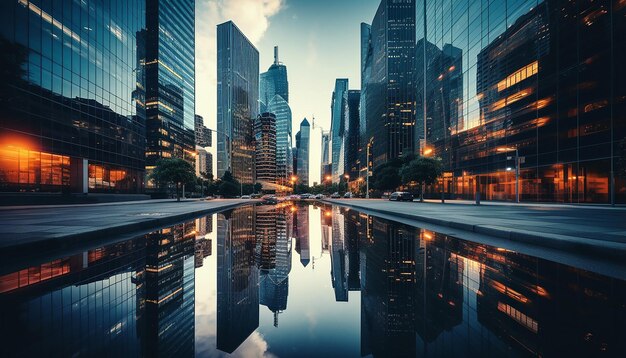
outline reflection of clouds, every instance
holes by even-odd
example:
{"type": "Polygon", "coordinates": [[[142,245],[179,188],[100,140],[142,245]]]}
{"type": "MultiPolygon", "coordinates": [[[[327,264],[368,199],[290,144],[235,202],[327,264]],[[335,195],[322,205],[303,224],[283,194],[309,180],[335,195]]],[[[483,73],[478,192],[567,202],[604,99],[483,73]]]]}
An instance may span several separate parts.
{"type": "Polygon", "coordinates": [[[196,343],[196,356],[203,357],[236,357],[246,358],[257,357],[272,358],[277,356],[268,351],[269,346],[262,335],[259,332],[255,331],[231,354],[230,354],[217,350],[216,346],[215,333],[208,339],[199,338],[200,341],[196,343]]]}

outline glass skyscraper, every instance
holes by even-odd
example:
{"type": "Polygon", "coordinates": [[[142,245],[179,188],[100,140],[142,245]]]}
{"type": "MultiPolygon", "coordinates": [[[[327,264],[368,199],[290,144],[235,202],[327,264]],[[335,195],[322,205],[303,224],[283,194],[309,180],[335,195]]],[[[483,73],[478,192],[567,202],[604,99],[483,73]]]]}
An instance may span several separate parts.
{"type": "Polygon", "coordinates": [[[330,144],[331,150],[332,178],[333,183],[338,183],[345,170],[345,161],[344,134],[347,116],[348,116],[348,79],[336,79],[335,86],[331,101],[331,128],[330,132],[331,140],[330,144]]]}
{"type": "Polygon", "coordinates": [[[217,26],[217,132],[217,175],[221,178],[226,171],[231,171],[235,179],[245,184],[252,184],[255,179],[253,126],[259,111],[259,52],[232,21],[228,21],[217,26]],[[228,134],[227,138],[222,133],[228,134]]]}
{"type": "Polygon", "coordinates": [[[349,176],[349,180],[355,180],[358,178],[360,166],[360,153],[361,149],[360,140],[360,116],[359,112],[360,102],[360,90],[348,90],[348,124],[346,129],[345,142],[345,171],[349,176]]]}
{"type": "Polygon", "coordinates": [[[475,1],[466,3],[446,1],[418,2],[417,12],[416,86],[418,94],[416,142],[420,136],[436,156],[442,158],[446,169],[443,180],[431,189],[439,196],[441,191],[453,198],[473,198],[477,191],[485,199],[514,201],[516,182],[519,186],[520,200],[577,203],[626,203],[626,101],[626,70],[620,65],[626,61],[625,22],[626,6],[620,1],[574,2],[523,0],[497,2],[475,1]],[[519,180],[515,180],[516,165],[519,169],[519,180]]]}
{"type": "Polygon", "coordinates": [[[148,174],[160,158],[181,158],[193,163],[195,148],[194,124],[195,108],[195,12],[194,1],[180,0],[163,1],[155,0],[146,0],[146,53],[145,64],[146,88],[146,167],[148,174]]]}
{"type": "Polygon", "coordinates": [[[0,2],[0,57],[2,72],[0,80],[0,191],[67,192],[105,192],[138,193],[143,189],[145,158],[145,123],[142,90],[144,84],[140,58],[145,49],[139,35],[145,26],[145,1],[131,0],[120,2],[92,2],[17,0],[0,2]]]}
{"type": "Polygon", "coordinates": [[[309,122],[305,117],[300,125],[298,149],[297,152],[297,175],[300,182],[304,185],[309,186],[309,162],[310,140],[310,135],[311,131],[309,122]]]}
{"type": "Polygon", "coordinates": [[[287,74],[287,67],[279,61],[278,52],[278,47],[274,47],[274,63],[269,67],[268,71],[260,74],[260,98],[262,111],[273,113],[276,117],[276,142],[277,146],[276,155],[276,161],[277,183],[280,185],[289,185],[289,178],[293,172],[292,143],[292,114],[291,109],[288,103],[289,99],[288,81],[287,74]]]}
{"type": "Polygon", "coordinates": [[[274,114],[266,112],[260,115],[255,122],[254,130],[255,140],[255,154],[256,176],[256,180],[262,184],[271,185],[276,183],[276,118],[274,114]]]}
{"type": "MultiPolygon", "coordinates": [[[[389,160],[414,151],[415,100],[415,19],[416,15],[415,0],[382,0],[371,25],[370,40],[360,39],[363,47],[367,42],[371,48],[360,52],[369,57],[362,61],[362,66],[371,72],[365,78],[365,94],[366,128],[367,138],[373,138],[372,156],[375,167],[389,160]]],[[[366,26],[362,33],[368,33],[366,26]]]]}

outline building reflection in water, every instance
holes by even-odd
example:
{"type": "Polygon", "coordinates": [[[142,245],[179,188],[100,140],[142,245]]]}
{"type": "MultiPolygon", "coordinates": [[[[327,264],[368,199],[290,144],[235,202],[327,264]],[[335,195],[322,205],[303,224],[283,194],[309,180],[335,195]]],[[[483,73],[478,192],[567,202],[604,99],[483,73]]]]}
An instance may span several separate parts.
{"type": "MultiPolygon", "coordinates": [[[[308,207],[283,204],[272,206],[242,207],[216,215],[216,259],[206,236],[212,230],[210,217],[174,225],[134,239],[84,251],[71,252],[46,262],[29,262],[13,273],[3,266],[0,272],[0,333],[7,344],[0,345],[0,357],[55,355],[194,356],[199,342],[216,338],[216,349],[232,354],[251,336],[263,339],[276,355],[282,349],[305,346],[312,335],[334,329],[331,325],[347,318],[342,312],[353,310],[360,341],[333,341],[332,350],[345,343],[365,356],[626,356],[626,282],[500,248],[460,240],[446,235],[378,218],[351,210],[320,206],[320,234],[321,250],[316,270],[299,266],[292,271],[292,227],[297,240],[308,235],[308,207]],[[217,292],[216,300],[195,294],[195,267],[201,267],[206,258],[213,260],[200,270],[210,270],[216,262],[217,292]],[[205,327],[195,321],[195,305],[209,301],[217,305],[217,334],[204,332],[205,327]],[[343,308],[308,306],[307,310],[325,324],[312,325],[294,308],[313,299],[330,300],[343,308]],[[301,287],[302,273],[318,277],[325,284],[330,271],[332,285],[301,287]],[[266,306],[274,315],[273,325],[260,326],[260,305],[266,306]],[[349,290],[361,292],[348,302],[349,290]],[[289,293],[293,312],[286,313],[289,293]],[[296,290],[289,291],[289,274],[296,290]],[[336,317],[323,316],[334,308],[336,317]],[[307,331],[306,336],[298,336],[297,329],[307,331]]],[[[316,256],[319,244],[312,242],[316,256]]],[[[258,341],[249,339],[250,346],[258,341]]]]}
{"type": "Polygon", "coordinates": [[[305,268],[311,260],[310,253],[309,230],[309,208],[307,204],[303,206],[299,206],[298,209],[293,216],[294,235],[296,239],[296,252],[299,254],[301,263],[305,268]]]}
{"type": "Polygon", "coordinates": [[[194,221],[155,231],[135,239],[85,251],[0,276],[0,329],[3,339],[14,344],[3,344],[0,349],[0,356],[47,356],[52,352],[59,356],[118,356],[194,356],[194,314],[194,221]]]}
{"type": "Polygon", "coordinates": [[[274,313],[274,326],[278,327],[278,314],[287,309],[287,302],[289,281],[288,276],[291,269],[291,242],[286,223],[291,220],[292,207],[281,205],[276,207],[268,206],[258,207],[255,214],[256,236],[257,251],[261,253],[258,257],[258,263],[260,270],[259,288],[260,304],[265,306],[274,313]]]}
{"type": "Polygon", "coordinates": [[[477,356],[481,355],[496,356],[526,355],[543,356],[624,356],[626,349],[623,339],[626,333],[623,322],[626,317],[626,285],[622,281],[503,249],[460,240],[441,234],[373,217],[349,215],[350,219],[357,225],[361,248],[361,355],[386,356],[477,356]]]}
{"type": "Polygon", "coordinates": [[[259,325],[259,270],[255,262],[256,235],[255,220],[255,206],[244,206],[218,215],[217,224],[217,349],[231,354],[259,325]]]}

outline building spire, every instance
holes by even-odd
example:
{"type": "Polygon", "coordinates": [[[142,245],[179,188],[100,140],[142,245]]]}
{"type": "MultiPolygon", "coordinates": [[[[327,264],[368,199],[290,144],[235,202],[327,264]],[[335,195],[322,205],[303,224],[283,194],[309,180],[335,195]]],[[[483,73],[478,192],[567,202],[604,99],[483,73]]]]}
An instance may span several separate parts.
{"type": "Polygon", "coordinates": [[[274,63],[275,65],[279,65],[278,47],[279,46],[274,46],[274,63]]]}

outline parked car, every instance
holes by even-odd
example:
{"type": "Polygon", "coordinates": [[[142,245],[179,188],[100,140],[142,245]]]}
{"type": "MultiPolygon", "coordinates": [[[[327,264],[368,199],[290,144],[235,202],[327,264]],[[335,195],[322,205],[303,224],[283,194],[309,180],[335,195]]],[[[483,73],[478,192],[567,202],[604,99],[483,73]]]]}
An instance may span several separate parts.
{"type": "Polygon", "coordinates": [[[273,205],[278,203],[278,199],[273,195],[266,195],[262,197],[262,203],[265,204],[269,205],[273,205]]]}
{"type": "Polygon", "coordinates": [[[332,196],[329,197],[334,198],[341,198],[340,194],[337,192],[336,192],[330,195],[332,196]]]}
{"type": "Polygon", "coordinates": [[[346,198],[353,198],[353,194],[350,192],[346,192],[343,197],[346,198]]]}
{"type": "Polygon", "coordinates": [[[251,195],[251,198],[254,199],[258,199],[262,197],[262,195],[257,193],[255,193],[251,195]]]}
{"type": "Polygon", "coordinates": [[[322,199],[326,197],[322,194],[317,194],[316,196],[315,194],[315,199],[322,199]]]}
{"type": "Polygon", "coordinates": [[[289,196],[290,200],[300,200],[301,196],[297,194],[293,194],[289,196]]]}
{"type": "Polygon", "coordinates": [[[305,193],[300,195],[300,199],[309,199],[311,195],[312,194],[305,193]]]}
{"type": "Polygon", "coordinates": [[[249,195],[245,195],[241,196],[241,199],[251,199],[251,196],[249,195]]]}
{"type": "Polygon", "coordinates": [[[393,192],[389,197],[389,201],[413,201],[413,196],[411,193],[407,192],[393,192]]]}

